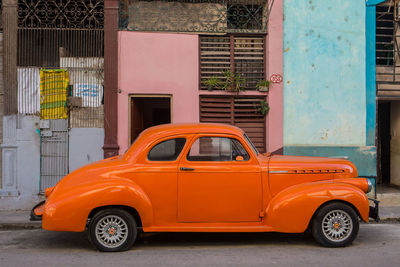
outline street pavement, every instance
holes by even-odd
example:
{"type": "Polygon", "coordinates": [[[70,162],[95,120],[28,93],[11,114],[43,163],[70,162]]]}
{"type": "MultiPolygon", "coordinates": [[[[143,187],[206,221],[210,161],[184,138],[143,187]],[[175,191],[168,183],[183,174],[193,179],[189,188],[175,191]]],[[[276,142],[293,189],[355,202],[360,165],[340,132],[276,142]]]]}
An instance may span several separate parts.
{"type": "Polygon", "coordinates": [[[117,253],[102,253],[94,250],[86,237],[86,233],[51,232],[39,229],[27,230],[0,230],[0,266],[261,266],[390,266],[399,266],[400,258],[400,224],[380,223],[382,224],[361,224],[359,236],[351,246],[344,248],[325,248],[318,246],[308,234],[250,233],[176,233],[144,234],[138,243],[129,251],[117,253]]]}

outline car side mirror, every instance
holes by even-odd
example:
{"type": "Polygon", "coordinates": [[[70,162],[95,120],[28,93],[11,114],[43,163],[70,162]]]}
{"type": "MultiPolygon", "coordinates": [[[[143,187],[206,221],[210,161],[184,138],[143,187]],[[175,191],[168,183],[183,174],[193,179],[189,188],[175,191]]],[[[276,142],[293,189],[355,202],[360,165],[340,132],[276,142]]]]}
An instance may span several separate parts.
{"type": "Polygon", "coordinates": [[[235,160],[238,161],[243,161],[244,160],[243,156],[236,156],[235,160]]]}

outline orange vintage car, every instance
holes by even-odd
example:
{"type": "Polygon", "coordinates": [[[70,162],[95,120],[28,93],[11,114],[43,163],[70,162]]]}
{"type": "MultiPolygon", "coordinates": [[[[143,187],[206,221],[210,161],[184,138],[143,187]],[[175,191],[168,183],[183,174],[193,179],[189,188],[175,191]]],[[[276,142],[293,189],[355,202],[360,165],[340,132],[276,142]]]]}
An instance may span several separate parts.
{"type": "Polygon", "coordinates": [[[67,175],[54,187],[45,190],[47,200],[33,208],[31,217],[42,219],[42,227],[48,230],[81,232],[87,229],[89,238],[96,248],[102,251],[120,251],[129,249],[134,244],[139,230],[146,232],[270,232],[301,233],[310,228],[315,240],[324,246],[338,247],[348,245],[356,238],[359,228],[359,218],[367,223],[370,217],[378,220],[378,202],[370,207],[367,195],[373,185],[366,179],[357,177],[356,167],[349,161],[343,159],[270,155],[260,153],[241,129],[233,126],[218,124],[171,124],[153,127],[143,131],[125,154],[85,166],[67,175]]]}

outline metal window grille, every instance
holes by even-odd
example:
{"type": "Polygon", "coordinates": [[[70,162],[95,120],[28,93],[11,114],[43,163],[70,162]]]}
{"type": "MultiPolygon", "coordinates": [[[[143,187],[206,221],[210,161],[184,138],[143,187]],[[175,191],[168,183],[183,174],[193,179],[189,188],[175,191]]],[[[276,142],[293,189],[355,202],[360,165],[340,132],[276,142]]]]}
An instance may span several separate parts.
{"type": "Polygon", "coordinates": [[[377,95],[378,99],[400,99],[400,18],[397,11],[399,7],[398,0],[390,0],[392,1],[387,1],[381,4],[376,7],[376,71],[377,95]]]}
{"type": "Polygon", "coordinates": [[[3,30],[3,26],[2,11],[3,7],[2,2],[1,0],[0,3],[0,32],[4,31],[3,30]]]}
{"type": "Polygon", "coordinates": [[[44,69],[62,69],[67,71],[69,79],[68,95],[80,98],[81,102],[78,106],[70,106],[69,113],[70,127],[90,127],[103,128],[103,86],[104,30],[104,0],[86,0],[82,1],[74,0],[65,1],[53,0],[18,0],[18,45],[17,57],[18,77],[18,112],[26,114],[38,114],[40,106],[37,101],[40,97],[40,85],[39,70],[44,69]]]}
{"type": "Polygon", "coordinates": [[[200,122],[222,123],[234,125],[243,129],[260,152],[262,153],[266,151],[266,131],[265,116],[260,112],[261,102],[266,100],[265,97],[229,96],[210,96],[202,95],[200,98],[200,122]]]}
{"type": "Polygon", "coordinates": [[[146,31],[198,32],[206,32],[225,33],[229,32],[266,33],[267,29],[268,4],[268,0],[161,0],[157,1],[141,0],[119,0],[119,26],[121,30],[146,31]]]}
{"type": "Polygon", "coordinates": [[[207,90],[206,81],[213,77],[219,79],[219,85],[213,89],[219,90],[223,90],[223,84],[226,79],[223,73],[229,70],[235,75],[239,75],[246,80],[242,89],[249,90],[257,90],[256,86],[259,81],[265,79],[265,51],[264,36],[225,36],[200,36],[200,89],[207,90]]]}

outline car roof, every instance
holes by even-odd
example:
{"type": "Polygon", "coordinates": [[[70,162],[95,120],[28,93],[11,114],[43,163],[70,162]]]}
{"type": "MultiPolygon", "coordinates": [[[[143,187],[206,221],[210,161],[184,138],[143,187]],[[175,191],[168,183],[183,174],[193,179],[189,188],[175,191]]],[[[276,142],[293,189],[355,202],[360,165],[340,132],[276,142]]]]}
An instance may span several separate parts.
{"type": "Polygon", "coordinates": [[[133,144],[124,155],[125,159],[136,158],[138,154],[143,150],[140,146],[149,144],[149,142],[157,140],[158,138],[162,138],[174,135],[193,134],[203,133],[220,134],[243,135],[244,131],[237,127],[230,125],[214,123],[175,123],[173,124],[166,124],[155,126],[148,128],[142,132],[139,136],[137,141],[133,142],[133,144]]]}
{"type": "Polygon", "coordinates": [[[171,124],[165,124],[151,127],[143,131],[142,135],[148,136],[159,135],[182,134],[205,133],[212,133],[235,134],[243,134],[244,132],[239,128],[231,125],[215,123],[175,123],[171,124]]]}

